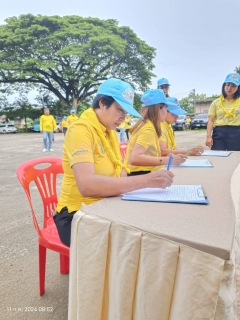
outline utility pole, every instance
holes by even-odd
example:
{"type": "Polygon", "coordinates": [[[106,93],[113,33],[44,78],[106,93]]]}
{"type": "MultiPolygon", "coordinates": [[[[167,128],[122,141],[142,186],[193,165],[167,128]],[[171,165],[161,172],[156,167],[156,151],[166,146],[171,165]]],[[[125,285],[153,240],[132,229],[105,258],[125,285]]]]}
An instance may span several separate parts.
{"type": "Polygon", "coordinates": [[[194,109],[194,113],[196,116],[196,100],[195,89],[192,90],[193,95],[193,99],[194,109]]]}

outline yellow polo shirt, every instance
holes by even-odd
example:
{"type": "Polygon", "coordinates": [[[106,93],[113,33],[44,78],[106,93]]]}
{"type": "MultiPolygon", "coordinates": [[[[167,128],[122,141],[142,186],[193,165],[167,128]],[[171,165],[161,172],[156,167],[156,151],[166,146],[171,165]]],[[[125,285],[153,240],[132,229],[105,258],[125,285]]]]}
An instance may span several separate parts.
{"type": "Polygon", "coordinates": [[[67,120],[62,120],[61,125],[63,128],[68,128],[68,125],[67,120]]]}
{"type": "Polygon", "coordinates": [[[166,148],[168,149],[175,150],[175,140],[173,130],[171,124],[168,124],[165,120],[164,123],[161,123],[161,135],[159,140],[162,141],[164,141],[166,144],[166,148]]]}
{"type": "MultiPolygon", "coordinates": [[[[63,165],[64,175],[62,183],[62,189],[57,206],[57,212],[60,212],[63,207],[68,207],[68,211],[69,213],[80,209],[82,203],[90,204],[101,199],[99,198],[83,197],[79,191],[76,182],[72,168],[72,165],[78,163],[89,162],[94,164],[95,174],[107,176],[116,177],[115,166],[104,149],[96,130],[92,127],[83,123],[79,120],[74,122],[68,130],[65,137],[63,147],[63,157],[62,161],[63,165]]],[[[112,147],[106,128],[102,125],[102,129],[111,147],[112,147]]],[[[118,142],[118,138],[116,132],[114,131],[116,141],[118,142]]],[[[117,157],[121,159],[120,151],[117,157]]]]}
{"type": "MultiPolygon", "coordinates": [[[[230,116],[225,118],[224,117],[226,113],[223,110],[220,105],[220,98],[218,98],[211,103],[208,113],[208,116],[214,116],[215,118],[215,126],[231,125],[232,126],[240,126],[240,99],[239,97],[235,107],[235,109],[231,112],[236,116],[234,117],[230,116]]],[[[223,99],[223,105],[227,111],[230,111],[234,105],[236,101],[236,99],[229,101],[224,98],[223,99]]]]}
{"type": "Polygon", "coordinates": [[[72,116],[73,115],[69,115],[67,118],[68,127],[74,122],[79,119],[76,115],[72,116]]]}
{"type": "Polygon", "coordinates": [[[56,130],[57,128],[56,122],[53,116],[51,115],[42,115],[40,118],[40,131],[53,132],[55,128],[56,130]]]}
{"type": "Polygon", "coordinates": [[[160,157],[161,155],[159,143],[159,139],[157,135],[154,127],[151,121],[147,120],[145,124],[136,132],[136,131],[132,134],[128,143],[127,151],[125,157],[124,164],[127,165],[131,172],[144,171],[154,171],[158,169],[164,167],[162,166],[134,166],[130,164],[130,156],[135,144],[139,144],[140,145],[146,149],[145,155],[157,157],[160,157]]]}

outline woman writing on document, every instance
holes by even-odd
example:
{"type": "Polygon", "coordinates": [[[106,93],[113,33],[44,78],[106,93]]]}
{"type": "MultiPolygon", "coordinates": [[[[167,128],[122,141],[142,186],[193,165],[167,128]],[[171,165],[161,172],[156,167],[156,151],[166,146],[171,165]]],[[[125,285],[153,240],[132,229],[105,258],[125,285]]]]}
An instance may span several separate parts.
{"type": "Polygon", "coordinates": [[[54,218],[61,241],[70,247],[71,224],[74,213],[80,209],[82,203],[90,204],[99,200],[105,197],[114,196],[141,188],[152,187],[167,188],[173,183],[173,173],[166,170],[152,172],[144,177],[140,176],[136,177],[127,177],[128,168],[122,164],[117,135],[115,129],[125,118],[127,112],[135,116],[140,117],[139,113],[133,108],[134,89],[127,83],[118,79],[112,78],[102,83],[99,88],[92,107],[83,112],[80,118],[69,127],[64,140],[63,151],[63,166],[64,174],[62,184],[62,189],[57,206],[57,213],[54,218]]]}
{"type": "MultiPolygon", "coordinates": [[[[168,102],[162,90],[160,89],[152,89],[145,92],[141,98],[141,102],[143,103],[142,118],[130,130],[131,134],[124,162],[131,171],[130,176],[146,174],[150,172],[158,170],[168,163],[169,157],[162,157],[161,154],[159,142],[159,138],[161,134],[160,122],[164,121],[167,111],[167,106],[175,106],[172,102],[168,102]]],[[[186,161],[186,156],[182,155],[174,155],[172,164],[178,165],[186,161]]]]}
{"type": "Polygon", "coordinates": [[[160,147],[162,156],[166,156],[170,153],[175,154],[186,154],[192,156],[196,155],[200,155],[204,150],[202,146],[196,146],[190,149],[176,149],[176,144],[174,134],[172,127],[172,124],[177,121],[179,115],[183,115],[188,113],[182,109],[178,103],[177,99],[173,97],[169,97],[168,96],[167,101],[175,104],[175,106],[169,106],[167,109],[167,114],[164,122],[161,122],[161,128],[160,147]]]}
{"type": "Polygon", "coordinates": [[[207,133],[206,146],[211,147],[212,150],[219,150],[240,151],[240,75],[235,73],[230,73],[226,78],[222,86],[222,95],[217,99],[213,101],[209,109],[208,116],[209,116],[207,128],[207,133]]]}

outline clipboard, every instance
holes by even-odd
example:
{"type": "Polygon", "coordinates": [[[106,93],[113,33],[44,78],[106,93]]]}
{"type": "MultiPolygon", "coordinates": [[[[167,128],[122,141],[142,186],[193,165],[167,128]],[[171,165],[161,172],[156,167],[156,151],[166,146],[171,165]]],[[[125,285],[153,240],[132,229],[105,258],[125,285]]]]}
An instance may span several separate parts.
{"type": "Polygon", "coordinates": [[[197,204],[204,204],[202,205],[210,204],[202,186],[200,185],[173,185],[165,189],[157,188],[145,188],[126,193],[122,195],[122,200],[133,201],[159,202],[174,203],[197,204]]]}
{"type": "Polygon", "coordinates": [[[231,151],[224,151],[210,150],[206,150],[199,156],[212,156],[223,157],[227,157],[233,152],[231,151]]]}

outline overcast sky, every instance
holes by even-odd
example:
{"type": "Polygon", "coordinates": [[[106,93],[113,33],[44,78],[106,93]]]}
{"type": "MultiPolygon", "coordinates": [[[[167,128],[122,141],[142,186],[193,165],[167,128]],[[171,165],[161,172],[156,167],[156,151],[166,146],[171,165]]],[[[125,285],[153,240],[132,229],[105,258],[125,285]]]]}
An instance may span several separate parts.
{"type": "Polygon", "coordinates": [[[227,74],[234,71],[235,67],[240,66],[240,43],[239,39],[240,23],[240,0],[130,0],[43,0],[39,1],[33,0],[9,0],[1,6],[0,15],[0,21],[2,25],[7,17],[16,16],[27,13],[47,15],[79,15],[85,17],[97,17],[101,19],[113,18],[119,21],[120,26],[125,25],[130,27],[144,41],[158,50],[154,62],[156,66],[154,70],[156,77],[152,79],[152,88],[156,87],[157,79],[164,77],[168,79],[171,85],[170,94],[180,99],[188,95],[189,91],[195,88],[196,93],[204,93],[208,95],[219,94],[221,90],[221,86],[227,74]]]}

